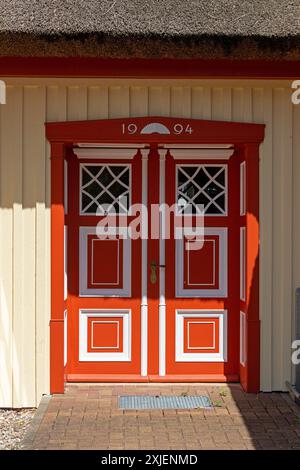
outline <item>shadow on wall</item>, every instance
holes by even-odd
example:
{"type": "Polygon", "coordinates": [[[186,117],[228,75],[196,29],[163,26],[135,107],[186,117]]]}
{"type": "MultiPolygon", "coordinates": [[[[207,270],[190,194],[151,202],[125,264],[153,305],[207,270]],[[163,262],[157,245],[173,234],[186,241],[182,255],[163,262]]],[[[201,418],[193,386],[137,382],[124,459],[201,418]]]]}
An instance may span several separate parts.
{"type": "Polygon", "coordinates": [[[43,122],[36,115],[29,121],[32,125],[31,134],[36,135],[32,141],[27,142],[29,134],[23,134],[21,130],[21,117],[18,113],[17,102],[18,94],[15,90],[7,105],[0,107],[1,119],[0,162],[1,169],[0,181],[0,309],[0,407],[32,407],[37,406],[43,393],[49,393],[49,330],[50,308],[50,145],[46,143],[43,122]],[[14,120],[10,114],[15,103],[14,120]],[[8,120],[4,113],[9,105],[8,120]]]}

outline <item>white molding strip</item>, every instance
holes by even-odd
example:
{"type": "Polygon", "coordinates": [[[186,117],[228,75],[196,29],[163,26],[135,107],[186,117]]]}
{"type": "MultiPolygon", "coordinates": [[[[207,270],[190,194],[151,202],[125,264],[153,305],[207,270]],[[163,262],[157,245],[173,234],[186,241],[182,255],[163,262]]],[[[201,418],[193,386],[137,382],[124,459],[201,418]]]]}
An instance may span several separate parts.
{"type": "Polygon", "coordinates": [[[68,349],[67,334],[67,310],[64,310],[64,366],[66,366],[67,362],[68,349]]]}
{"type": "Polygon", "coordinates": [[[227,334],[227,310],[211,309],[204,310],[200,309],[199,310],[178,309],[175,311],[176,319],[176,325],[175,338],[176,362],[227,362],[227,345],[228,341],[227,334]],[[219,352],[211,353],[184,353],[184,318],[214,318],[219,320],[219,352]]]}
{"type": "Polygon", "coordinates": [[[122,143],[76,143],[76,146],[82,148],[105,148],[103,149],[112,148],[122,148],[135,149],[149,147],[149,144],[142,144],[122,143]]]}
{"type": "Polygon", "coordinates": [[[67,215],[68,213],[68,164],[67,160],[64,160],[64,214],[67,215]]]}
{"type": "Polygon", "coordinates": [[[166,231],[165,222],[165,187],[166,183],[165,166],[165,161],[167,150],[165,149],[158,149],[160,160],[159,193],[160,215],[160,230],[159,253],[159,330],[159,376],[165,376],[166,372],[166,310],[165,287],[165,229],[166,231]]]}
{"type": "Polygon", "coordinates": [[[90,361],[95,362],[127,362],[131,361],[131,309],[79,309],[79,361],[82,362],[90,361]],[[88,318],[108,318],[123,317],[123,352],[88,352],[88,318]]]}
{"type": "Polygon", "coordinates": [[[240,364],[244,366],[246,365],[246,353],[247,355],[246,346],[246,341],[247,337],[246,332],[246,315],[244,312],[240,311],[240,364]]]}
{"type": "Polygon", "coordinates": [[[68,296],[68,226],[65,225],[64,228],[64,300],[66,300],[68,296]]]}
{"type": "Polygon", "coordinates": [[[232,156],[234,152],[234,148],[228,149],[218,149],[188,148],[171,148],[170,153],[174,159],[186,160],[191,159],[219,159],[228,160],[232,156]]]}
{"type": "Polygon", "coordinates": [[[181,144],[183,143],[179,144],[171,143],[173,144],[163,144],[162,146],[163,148],[172,149],[228,149],[233,148],[233,144],[181,144]]]}
{"type": "Polygon", "coordinates": [[[142,251],[141,274],[141,376],[147,376],[148,370],[148,299],[147,295],[148,271],[147,267],[148,265],[148,217],[147,207],[148,203],[148,161],[149,149],[141,149],[142,159],[142,211],[141,215],[142,219],[142,251]]]}
{"type": "MultiPolygon", "coordinates": [[[[118,159],[133,159],[139,149],[145,149],[149,144],[138,144],[114,143],[77,143],[73,150],[74,154],[80,159],[86,158],[97,159],[115,158],[118,159]]],[[[223,159],[227,160],[233,155],[234,151],[232,144],[175,144],[162,144],[162,147],[158,151],[165,149],[169,149],[174,159],[223,159]]]]}
{"type": "Polygon", "coordinates": [[[240,300],[245,301],[246,301],[246,227],[240,227],[240,300]]]}
{"type": "Polygon", "coordinates": [[[240,215],[242,216],[246,214],[246,163],[244,160],[240,165],[240,215]]]}
{"type": "Polygon", "coordinates": [[[131,149],[133,148],[126,148],[73,148],[74,154],[80,159],[121,159],[130,160],[134,158],[137,153],[138,149],[137,148],[131,149]]]}

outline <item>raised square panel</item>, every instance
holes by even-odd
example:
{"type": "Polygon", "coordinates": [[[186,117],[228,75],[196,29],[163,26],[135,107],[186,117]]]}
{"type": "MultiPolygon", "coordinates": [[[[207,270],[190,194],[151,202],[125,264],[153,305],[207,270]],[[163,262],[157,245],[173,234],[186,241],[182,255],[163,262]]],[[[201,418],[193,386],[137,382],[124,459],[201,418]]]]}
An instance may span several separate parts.
{"type": "Polygon", "coordinates": [[[118,352],[122,352],[123,348],[123,317],[116,317],[112,319],[108,317],[103,317],[100,319],[88,318],[88,351],[91,352],[99,350],[102,352],[108,352],[113,351],[118,352]]]}
{"type": "Polygon", "coordinates": [[[92,361],[96,362],[111,361],[130,361],[131,357],[131,310],[102,309],[92,310],[85,310],[80,310],[79,333],[79,361],[92,361]]]}
{"type": "Polygon", "coordinates": [[[79,282],[80,286],[80,296],[107,296],[130,297],[131,293],[131,242],[126,233],[122,233],[122,228],[114,228],[107,239],[103,237],[99,238],[96,232],[96,227],[81,227],[80,230],[79,282]]]}
{"type": "Polygon", "coordinates": [[[226,362],[227,358],[227,310],[176,310],[176,362],[226,362]]]}
{"type": "Polygon", "coordinates": [[[219,236],[205,235],[204,238],[203,247],[198,250],[193,250],[191,245],[196,243],[185,238],[184,249],[184,289],[191,289],[199,288],[204,289],[218,289],[219,285],[219,236]]]}
{"type": "Polygon", "coordinates": [[[88,235],[88,288],[118,288],[122,289],[123,281],[123,240],[119,238],[114,240],[108,239],[100,239],[95,235],[88,235]],[[106,269],[102,269],[104,265],[106,269]]]}
{"type": "Polygon", "coordinates": [[[218,352],[219,348],[218,333],[218,319],[212,318],[204,318],[184,318],[184,352],[201,352],[210,351],[218,352]]]}
{"type": "Polygon", "coordinates": [[[176,239],[176,297],[227,297],[227,228],[219,227],[205,227],[203,237],[197,237],[196,243],[190,236],[189,229],[185,227],[185,237],[176,239]],[[199,248],[193,249],[195,242],[199,248]]]}

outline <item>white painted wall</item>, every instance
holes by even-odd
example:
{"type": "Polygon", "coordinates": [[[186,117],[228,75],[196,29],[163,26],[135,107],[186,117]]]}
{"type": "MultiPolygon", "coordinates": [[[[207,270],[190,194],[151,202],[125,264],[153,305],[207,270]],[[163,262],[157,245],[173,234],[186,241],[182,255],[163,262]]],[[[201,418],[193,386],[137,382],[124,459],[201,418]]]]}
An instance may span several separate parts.
{"type": "Polygon", "coordinates": [[[263,123],[267,124],[265,141],[261,148],[261,172],[260,183],[261,205],[261,265],[260,286],[261,290],[260,311],[262,325],[261,332],[261,387],[264,391],[285,389],[285,380],[291,379],[290,347],[294,322],[294,291],[300,284],[300,218],[299,214],[300,188],[300,106],[291,105],[290,81],[191,80],[51,79],[22,79],[4,78],[7,85],[7,104],[0,107],[0,406],[8,407],[31,406],[38,404],[42,393],[49,393],[49,329],[50,307],[50,177],[49,146],[45,139],[44,121],[78,120],[153,115],[263,123]]]}

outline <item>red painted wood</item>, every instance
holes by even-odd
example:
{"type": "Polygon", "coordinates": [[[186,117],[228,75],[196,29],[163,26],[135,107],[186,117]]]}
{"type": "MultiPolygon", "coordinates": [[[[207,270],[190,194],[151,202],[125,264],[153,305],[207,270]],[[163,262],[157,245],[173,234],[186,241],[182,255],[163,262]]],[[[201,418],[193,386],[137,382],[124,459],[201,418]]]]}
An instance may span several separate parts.
{"type": "Polygon", "coordinates": [[[51,146],[51,254],[51,310],[50,333],[50,387],[51,393],[63,393],[64,389],[64,285],[64,176],[64,147],[63,143],[52,143],[51,146]]]}
{"type": "Polygon", "coordinates": [[[179,376],[169,374],[165,376],[149,376],[149,382],[163,382],[178,383],[182,382],[197,383],[212,383],[210,382],[216,383],[220,382],[224,383],[228,382],[239,382],[239,376],[237,375],[208,374],[203,374],[193,375],[183,374],[179,376]]]}
{"type": "MultiPolygon", "coordinates": [[[[132,255],[131,266],[131,298],[126,298],[110,296],[101,297],[96,295],[87,297],[79,295],[79,271],[80,267],[79,252],[79,227],[84,226],[95,227],[103,217],[80,215],[79,198],[79,182],[80,162],[70,150],[68,165],[69,174],[68,214],[66,218],[68,225],[68,241],[69,251],[72,255],[68,257],[68,269],[69,277],[68,281],[69,293],[68,299],[69,303],[68,310],[68,349],[69,353],[66,368],[67,377],[71,375],[109,375],[113,373],[117,376],[122,375],[137,375],[140,371],[140,334],[141,330],[140,323],[141,286],[140,282],[141,276],[141,239],[131,240],[131,251],[132,255]],[[131,355],[131,361],[100,361],[79,361],[79,309],[124,309],[131,309],[131,328],[132,332],[131,355]]],[[[141,201],[141,157],[138,153],[133,160],[113,160],[114,164],[127,164],[132,165],[132,200],[133,204],[141,201]]],[[[104,274],[106,269],[109,274],[111,270],[110,261],[103,252],[102,259],[96,260],[102,267],[104,274]]],[[[92,164],[103,164],[112,163],[111,160],[102,160],[93,159],[92,164]]],[[[121,219],[116,217],[116,225],[122,225],[121,219]]],[[[127,225],[132,220],[133,216],[127,216],[127,225]]],[[[103,245],[110,242],[102,241],[103,245]]],[[[109,284],[107,288],[113,288],[109,284]]]]}
{"type": "MultiPolygon", "coordinates": [[[[247,290],[251,292],[251,301],[247,306],[247,324],[248,358],[246,371],[239,368],[244,388],[249,391],[257,391],[259,387],[259,331],[258,308],[258,201],[258,143],[262,141],[264,136],[264,125],[240,123],[208,121],[157,117],[76,122],[46,123],[47,136],[51,143],[51,178],[52,182],[51,193],[51,203],[52,291],[51,298],[52,304],[51,337],[51,392],[62,392],[64,378],[63,355],[63,313],[65,305],[63,299],[63,227],[64,223],[63,206],[63,161],[62,157],[65,143],[69,162],[74,160],[70,145],[77,142],[113,142],[136,143],[141,142],[153,145],[160,143],[233,143],[250,165],[249,180],[247,180],[247,202],[249,209],[246,220],[252,242],[247,245],[247,254],[249,261],[247,272],[248,280],[252,275],[251,284],[247,283],[247,290]],[[159,122],[172,129],[176,123],[193,127],[193,133],[181,135],[169,134],[139,134],[142,127],[154,121],[159,122]],[[122,128],[133,122],[137,127],[136,135],[122,134],[122,128]]],[[[238,354],[231,354],[233,368],[226,370],[222,369],[197,371],[194,377],[183,369],[179,375],[170,373],[164,378],[157,377],[158,363],[157,345],[158,309],[157,283],[152,289],[149,285],[149,352],[149,377],[144,380],[179,381],[215,381],[238,380],[238,374],[234,372],[238,361],[238,354]]],[[[71,368],[67,373],[67,380],[82,380],[93,377],[97,380],[119,381],[125,377],[121,371],[115,371],[114,380],[109,369],[97,374],[93,368],[84,370],[72,368],[78,359],[78,350],[71,346],[68,350],[68,364],[71,368]]],[[[76,299],[78,291],[78,259],[73,265],[69,259],[69,275],[70,289],[67,304],[68,310],[79,306],[76,299]]],[[[150,183],[149,188],[149,202],[154,201],[153,194],[158,194],[158,164],[156,152],[153,148],[149,164],[150,183]]],[[[72,230],[79,221],[74,214],[78,214],[78,199],[69,195],[69,214],[64,218],[72,230]]],[[[232,228],[233,236],[229,237],[232,252],[238,246],[239,224],[234,224],[232,228]]],[[[149,242],[149,259],[158,259],[158,242],[154,240],[149,242]]],[[[70,166],[69,179],[74,187],[78,189],[78,175],[75,164],[70,166]]],[[[78,253],[78,236],[70,235],[69,240],[69,253],[78,253]]],[[[116,308],[125,306],[117,299],[107,299],[106,307],[116,308]]],[[[97,221],[93,216],[87,216],[81,220],[82,225],[92,225],[97,221]]],[[[85,308],[95,308],[94,300],[86,297],[85,308]]],[[[130,381],[139,377],[138,373],[132,373],[128,370],[126,376],[130,381]]],[[[134,293],[138,306],[140,297],[140,286],[134,293]]],[[[140,268],[140,255],[136,260],[135,269],[137,273],[140,268]]],[[[236,193],[234,199],[239,200],[238,185],[233,185],[236,193]]],[[[239,336],[238,327],[239,321],[233,326],[236,336],[239,336]]],[[[216,226],[222,226],[224,221],[219,219],[214,222],[216,226]]],[[[172,174],[172,168],[167,168],[168,182],[172,174]]],[[[73,341],[78,344],[78,326],[73,341]]],[[[240,303],[234,301],[234,309],[239,310],[240,303]]],[[[236,276],[236,271],[232,270],[231,276],[236,276]]],[[[214,305],[207,301],[207,307],[214,305]]],[[[133,347],[139,348],[138,341],[133,347]]],[[[73,328],[72,321],[67,326],[73,328]]],[[[141,199],[141,193],[136,200],[141,199]]]]}
{"type": "Polygon", "coordinates": [[[202,318],[194,318],[196,319],[188,318],[184,318],[184,343],[183,345],[184,353],[190,353],[194,354],[203,353],[218,353],[219,349],[219,320],[217,319],[204,317],[202,318]],[[211,349],[204,349],[206,345],[211,349]],[[198,349],[200,344],[202,349],[198,349]],[[190,324],[190,320],[194,321],[190,324]]]}
{"type": "MultiPolygon", "coordinates": [[[[193,289],[195,284],[200,284],[207,283],[206,289],[218,289],[219,285],[219,237],[214,235],[204,235],[204,244],[201,249],[193,252],[186,250],[186,245],[184,248],[184,281],[186,289],[193,289]],[[215,271],[214,283],[213,280],[213,272],[215,271]],[[199,266],[201,266],[202,270],[199,270],[199,266]],[[215,247],[215,254],[214,251],[214,245],[215,247]]],[[[185,243],[189,243],[186,238],[185,239],[185,243]]]]}
{"type": "MultiPolygon", "coordinates": [[[[201,160],[201,164],[220,164],[228,165],[228,215],[220,217],[214,216],[204,216],[204,226],[213,228],[220,226],[228,229],[228,294],[226,298],[221,298],[217,295],[211,298],[205,296],[188,298],[175,298],[175,273],[178,268],[175,264],[175,239],[166,240],[166,262],[167,334],[167,352],[166,365],[167,375],[185,375],[238,376],[239,372],[238,356],[239,352],[239,264],[239,252],[236,248],[239,243],[238,221],[239,209],[239,167],[233,156],[230,160],[201,160]],[[227,310],[227,333],[228,349],[226,362],[175,362],[175,336],[176,332],[175,315],[176,309],[183,310],[211,310],[216,309],[227,310]]],[[[166,173],[168,177],[168,184],[166,188],[166,201],[169,206],[174,205],[175,185],[175,164],[198,164],[195,160],[173,160],[171,151],[167,159],[166,173]]],[[[211,267],[201,264],[202,268],[206,271],[211,267]]],[[[171,234],[174,231],[171,225],[171,234]]],[[[203,350],[203,352],[215,352],[203,350]]]]}
{"type": "Polygon", "coordinates": [[[144,382],[148,382],[148,377],[143,377],[137,374],[113,374],[110,373],[106,374],[66,374],[66,382],[91,382],[116,383],[121,382],[127,383],[144,382]]]}
{"type": "Polygon", "coordinates": [[[216,383],[239,382],[239,376],[237,375],[228,376],[220,375],[188,375],[176,376],[168,375],[164,376],[152,375],[145,377],[138,375],[122,375],[108,374],[104,375],[94,374],[87,375],[73,374],[68,374],[65,379],[69,382],[93,382],[116,383],[120,382],[129,383],[151,382],[174,383],[207,383],[214,382],[216,383]]]}
{"type": "MultiPolygon", "coordinates": [[[[157,281],[154,285],[150,281],[150,277],[151,273],[150,266],[151,261],[155,261],[159,265],[159,240],[154,233],[153,235],[148,241],[148,263],[147,261],[148,271],[148,374],[158,375],[159,367],[159,339],[158,335],[159,327],[159,319],[158,315],[159,301],[159,269],[157,269],[157,281]]],[[[152,147],[150,153],[148,160],[148,207],[159,204],[159,156],[156,147],[152,147]]],[[[151,211],[148,211],[148,227],[151,227],[152,216],[151,211]]]]}
{"type": "Polygon", "coordinates": [[[111,77],[134,78],[219,78],[243,78],[247,79],[256,78],[266,79],[277,78],[300,78],[300,61],[276,60],[230,60],[174,59],[122,59],[71,57],[0,57],[0,76],[61,77],[111,77]]]}
{"type": "Polygon", "coordinates": [[[70,121],[55,123],[46,123],[46,134],[49,141],[53,142],[58,141],[72,144],[77,143],[92,142],[125,143],[178,143],[211,144],[212,142],[216,144],[243,144],[246,142],[261,142],[264,137],[264,130],[265,126],[261,124],[238,123],[221,121],[214,121],[152,116],[150,117],[145,117],[117,119],[81,121],[70,121]],[[145,126],[151,123],[159,123],[167,127],[169,134],[145,134],[141,133],[145,126]],[[174,128],[177,124],[183,125],[183,129],[191,129],[192,133],[187,132],[177,135],[174,128]],[[129,124],[134,124],[137,129],[135,134],[131,134],[126,130],[129,124]]]}
{"type": "Polygon", "coordinates": [[[246,382],[245,389],[249,392],[259,392],[260,360],[260,331],[259,308],[259,149],[258,145],[248,144],[245,150],[246,172],[246,206],[247,210],[246,217],[246,257],[247,261],[246,266],[246,313],[247,345],[246,382]]]}
{"type": "Polygon", "coordinates": [[[88,287],[91,288],[103,287],[110,288],[118,288],[122,289],[123,285],[123,265],[122,261],[123,257],[123,241],[121,237],[117,237],[117,240],[99,240],[96,234],[88,236],[88,287]],[[106,269],[102,269],[104,265],[106,269]]]}
{"type": "Polygon", "coordinates": [[[123,352],[123,317],[102,317],[99,319],[92,317],[88,317],[88,339],[87,352],[97,352],[97,348],[101,347],[101,352],[123,352]]]}

